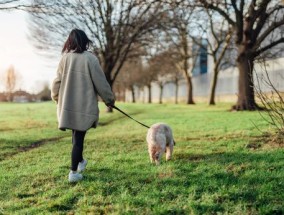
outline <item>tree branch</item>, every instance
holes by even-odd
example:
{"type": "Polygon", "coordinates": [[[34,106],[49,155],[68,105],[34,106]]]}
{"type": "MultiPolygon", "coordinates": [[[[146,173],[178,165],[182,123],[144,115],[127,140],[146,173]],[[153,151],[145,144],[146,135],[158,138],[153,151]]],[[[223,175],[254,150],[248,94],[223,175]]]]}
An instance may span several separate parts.
{"type": "Polygon", "coordinates": [[[261,44],[269,34],[275,30],[280,26],[284,25],[284,17],[283,19],[277,22],[272,23],[258,38],[256,42],[256,45],[254,46],[259,47],[261,44]]]}
{"type": "Polygon", "coordinates": [[[205,0],[200,0],[200,2],[205,6],[203,7],[208,8],[214,10],[224,17],[228,22],[230,24],[233,26],[237,25],[236,24],[236,22],[231,19],[228,13],[227,13],[219,7],[214,5],[213,3],[209,3],[205,0]]]}
{"type": "Polygon", "coordinates": [[[284,43],[284,38],[281,38],[277,40],[262,48],[254,52],[253,56],[254,54],[254,58],[255,57],[259,56],[260,54],[277,45],[281,43],[284,43]]]}

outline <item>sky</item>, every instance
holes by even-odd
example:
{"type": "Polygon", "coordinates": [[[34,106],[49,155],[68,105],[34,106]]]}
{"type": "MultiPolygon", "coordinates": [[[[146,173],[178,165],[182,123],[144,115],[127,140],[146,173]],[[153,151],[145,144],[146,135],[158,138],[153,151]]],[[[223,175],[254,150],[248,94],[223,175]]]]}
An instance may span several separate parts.
{"type": "Polygon", "coordinates": [[[56,74],[56,71],[60,56],[60,52],[54,59],[49,59],[45,56],[38,54],[36,49],[33,46],[31,41],[29,41],[28,36],[29,32],[28,27],[28,14],[23,11],[0,11],[0,92],[4,90],[3,77],[6,70],[12,65],[13,65],[16,71],[21,77],[19,82],[16,88],[28,91],[31,93],[35,93],[40,91],[43,87],[46,82],[50,86],[52,81],[56,74]]]}

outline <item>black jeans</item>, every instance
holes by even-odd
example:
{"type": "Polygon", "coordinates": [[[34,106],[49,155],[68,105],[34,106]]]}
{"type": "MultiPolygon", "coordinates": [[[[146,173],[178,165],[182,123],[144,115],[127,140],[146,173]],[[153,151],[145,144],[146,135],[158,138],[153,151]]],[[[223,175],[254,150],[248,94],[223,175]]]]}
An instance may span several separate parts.
{"type": "Polygon", "coordinates": [[[79,163],[80,162],[83,160],[83,148],[84,140],[86,132],[87,131],[80,131],[72,130],[72,144],[73,144],[71,156],[71,169],[72,171],[76,171],[79,163]]]}

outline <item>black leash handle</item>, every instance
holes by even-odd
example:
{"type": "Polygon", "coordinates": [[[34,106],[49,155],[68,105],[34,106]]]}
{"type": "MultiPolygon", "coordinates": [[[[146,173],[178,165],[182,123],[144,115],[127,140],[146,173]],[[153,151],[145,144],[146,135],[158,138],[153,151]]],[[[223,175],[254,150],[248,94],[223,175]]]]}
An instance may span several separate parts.
{"type": "Polygon", "coordinates": [[[135,121],[141,125],[147,128],[151,128],[150,127],[136,120],[120,109],[114,105],[111,105],[111,107],[117,110],[126,116],[135,121]]]}

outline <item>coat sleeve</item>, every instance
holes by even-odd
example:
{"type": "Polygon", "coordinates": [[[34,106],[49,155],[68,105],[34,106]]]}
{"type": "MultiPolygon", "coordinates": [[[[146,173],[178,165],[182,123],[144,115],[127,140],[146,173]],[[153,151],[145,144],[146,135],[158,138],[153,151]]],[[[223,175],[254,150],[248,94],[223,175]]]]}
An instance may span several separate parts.
{"type": "Polygon", "coordinates": [[[51,87],[51,96],[52,100],[56,102],[57,103],[58,103],[58,99],[59,91],[61,83],[62,71],[62,67],[61,62],[58,67],[56,77],[53,81],[51,87]]]}
{"type": "Polygon", "coordinates": [[[101,98],[102,98],[106,105],[110,104],[114,104],[115,100],[114,95],[109,84],[103,71],[102,70],[102,69],[97,58],[95,56],[94,59],[92,61],[90,70],[92,81],[97,92],[101,98]]]}

